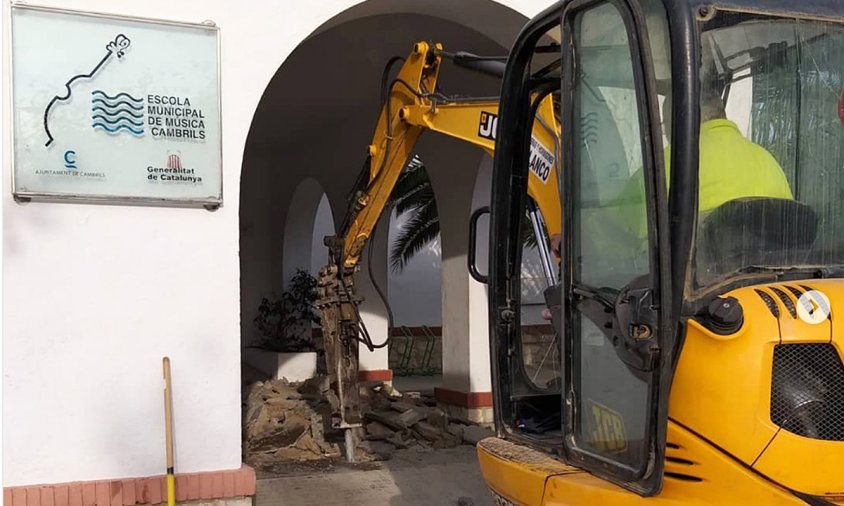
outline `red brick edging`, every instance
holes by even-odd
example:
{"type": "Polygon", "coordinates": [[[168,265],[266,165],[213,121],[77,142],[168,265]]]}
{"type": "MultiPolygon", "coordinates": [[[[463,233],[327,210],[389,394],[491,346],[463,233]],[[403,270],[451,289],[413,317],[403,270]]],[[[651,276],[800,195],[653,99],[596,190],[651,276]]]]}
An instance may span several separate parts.
{"type": "MultiPolygon", "coordinates": [[[[166,478],[162,475],[153,477],[77,482],[56,484],[10,487],[3,489],[3,506],[130,506],[138,504],[154,504],[166,502],[166,478]]],[[[256,473],[251,467],[244,465],[239,469],[197,473],[176,474],[176,501],[221,499],[256,495],[256,473]]]]}
{"type": "Polygon", "coordinates": [[[358,371],[358,377],[359,381],[366,382],[376,382],[374,381],[388,382],[393,380],[393,371],[389,369],[382,370],[358,371]]]}
{"type": "Polygon", "coordinates": [[[471,392],[467,393],[440,388],[435,388],[435,399],[439,402],[450,405],[470,408],[483,408],[492,407],[493,403],[492,392],[471,392]]]}

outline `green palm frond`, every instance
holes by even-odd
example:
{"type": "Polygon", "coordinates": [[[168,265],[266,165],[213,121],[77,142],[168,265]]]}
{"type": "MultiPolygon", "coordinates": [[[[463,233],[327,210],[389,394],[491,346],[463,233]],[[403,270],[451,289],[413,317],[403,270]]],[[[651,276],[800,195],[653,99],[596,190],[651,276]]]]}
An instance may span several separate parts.
{"type": "Polygon", "coordinates": [[[432,241],[439,237],[440,231],[440,224],[434,199],[406,213],[410,215],[402,227],[390,250],[390,264],[393,272],[399,272],[404,269],[412,258],[432,241]]]}
{"type": "Polygon", "coordinates": [[[391,196],[391,203],[394,207],[397,214],[400,215],[425,203],[434,200],[434,195],[430,180],[424,165],[418,157],[414,156],[405,168],[396,183],[391,196]]]}
{"type": "MultiPolygon", "coordinates": [[[[408,216],[390,248],[390,264],[393,272],[401,272],[415,255],[432,241],[439,237],[440,225],[433,188],[424,164],[418,157],[414,156],[405,168],[397,181],[390,199],[397,216],[408,216]]],[[[526,213],[523,218],[521,230],[522,242],[525,247],[536,248],[537,244],[533,228],[526,213]]]]}
{"type": "Polygon", "coordinates": [[[527,213],[522,215],[521,232],[522,243],[523,247],[528,248],[535,249],[537,246],[537,241],[536,236],[534,232],[533,226],[527,213]]]}

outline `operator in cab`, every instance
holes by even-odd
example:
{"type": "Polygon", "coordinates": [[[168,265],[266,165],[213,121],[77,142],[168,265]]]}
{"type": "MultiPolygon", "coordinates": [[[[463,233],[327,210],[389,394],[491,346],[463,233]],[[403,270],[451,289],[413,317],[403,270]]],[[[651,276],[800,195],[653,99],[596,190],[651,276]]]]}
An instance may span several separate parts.
{"type": "MultiPolygon", "coordinates": [[[[793,199],[793,195],[784,171],[773,155],[764,148],[744,137],[735,122],[728,119],[715,77],[704,77],[701,92],[701,117],[699,155],[699,210],[702,218],[718,207],[731,200],[747,197],[760,197],[793,199]]],[[[602,226],[598,228],[611,236],[620,233],[629,236],[631,240],[640,241],[642,251],[646,254],[646,220],[642,203],[644,199],[643,177],[634,174],[613,202],[605,207],[602,226]]],[[[670,121],[671,101],[669,96],[663,103],[663,123],[666,138],[671,138],[671,125],[670,121]]],[[[558,233],[550,238],[552,251],[559,257],[561,237],[558,233]]],[[[671,148],[667,146],[664,153],[667,177],[670,185],[670,170],[671,148]]],[[[593,237],[594,246],[599,247],[602,242],[600,237],[593,237]]]]}

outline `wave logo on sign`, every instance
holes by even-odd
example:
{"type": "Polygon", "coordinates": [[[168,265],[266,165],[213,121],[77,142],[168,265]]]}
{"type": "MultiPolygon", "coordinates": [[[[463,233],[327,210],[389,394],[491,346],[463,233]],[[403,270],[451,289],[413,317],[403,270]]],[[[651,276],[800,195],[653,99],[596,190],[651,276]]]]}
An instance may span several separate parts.
{"type": "Polygon", "coordinates": [[[112,96],[101,90],[92,91],[92,129],[99,129],[110,134],[118,134],[124,132],[137,137],[144,136],[144,103],[142,98],[137,98],[123,91],[112,96]]]}

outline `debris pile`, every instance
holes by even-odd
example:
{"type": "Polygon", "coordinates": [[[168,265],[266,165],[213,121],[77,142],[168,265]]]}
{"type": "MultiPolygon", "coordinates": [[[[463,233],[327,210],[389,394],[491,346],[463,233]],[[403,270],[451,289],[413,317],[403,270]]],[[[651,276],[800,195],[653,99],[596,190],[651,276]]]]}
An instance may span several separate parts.
{"type": "MultiPolygon", "coordinates": [[[[258,469],[270,469],[276,464],[286,462],[312,462],[341,459],[344,431],[331,427],[330,414],[340,401],[329,387],[328,377],[320,376],[299,384],[294,384],[281,380],[258,381],[246,387],[244,394],[244,460],[258,469]]],[[[363,427],[356,429],[357,448],[355,458],[357,462],[389,459],[396,449],[411,449],[424,450],[451,448],[464,444],[476,444],[479,440],[493,434],[488,429],[449,417],[431,397],[402,395],[385,383],[371,387],[361,386],[361,399],[364,422],[363,427]]]]}
{"type": "Polygon", "coordinates": [[[272,380],[263,382],[259,381],[248,386],[243,396],[244,401],[243,446],[245,461],[262,469],[279,461],[307,461],[340,456],[340,446],[327,442],[325,435],[326,419],[330,420],[331,405],[329,399],[332,393],[328,389],[325,381],[325,391],[319,390],[324,386],[317,382],[308,382],[297,386],[282,380],[272,380]]]}

